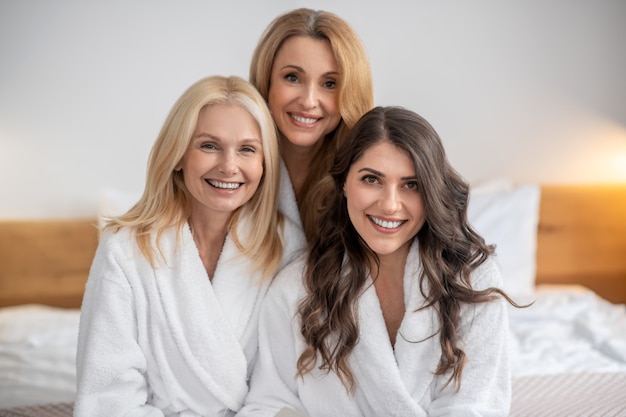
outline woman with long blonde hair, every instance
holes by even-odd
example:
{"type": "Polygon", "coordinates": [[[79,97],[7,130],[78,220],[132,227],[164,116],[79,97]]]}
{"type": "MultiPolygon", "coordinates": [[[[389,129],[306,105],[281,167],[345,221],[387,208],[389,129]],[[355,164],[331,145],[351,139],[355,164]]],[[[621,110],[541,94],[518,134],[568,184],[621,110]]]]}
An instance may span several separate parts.
{"type": "Polygon", "coordinates": [[[77,359],[77,393],[74,412],[75,417],[152,416],[229,416],[240,408],[248,391],[247,383],[257,352],[257,329],[259,309],[272,277],[305,243],[301,230],[278,213],[279,157],[275,128],[265,101],[251,84],[239,77],[210,76],[190,86],[173,106],[150,153],[145,190],[139,201],[126,213],[105,223],[89,276],[82,306],[77,359]]]}

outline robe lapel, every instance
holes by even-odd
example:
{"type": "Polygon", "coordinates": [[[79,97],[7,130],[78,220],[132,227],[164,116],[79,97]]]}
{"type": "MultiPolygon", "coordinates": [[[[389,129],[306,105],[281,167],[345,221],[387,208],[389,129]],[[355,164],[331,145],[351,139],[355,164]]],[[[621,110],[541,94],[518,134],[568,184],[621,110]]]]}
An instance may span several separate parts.
{"type": "MultiPolygon", "coordinates": [[[[155,277],[160,299],[165,313],[165,322],[160,326],[167,326],[160,332],[169,334],[171,339],[164,342],[164,347],[172,361],[182,365],[165,370],[172,373],[165,382],[172,383],[181,380],[181,389],[190,404],[195,404],[201,411],[208,391],[229,408],[236,409],[240,407],[247,392],[247,360],[238,339],[238,335],[216,294],[210,282],[199,255],[189,228],[185,226],[182,232],[180,250],[175,250],[176,233],[174,229],[162,238],[163,252],[174,256],[167,260],[167,265],[155,271],[155,277]],[[196,388],[193,392],[189,392],[190,380],[197,384],[196,388]]],[[[235,327],[239,332],[242,326],[238,319],[235,327]]]]}
{"type": "MultiPolygon", "coordinates": [[[[259,304],[268,289],[270,280],[262,281],[261,273],[257,271],[255,275],[251,273],[252,267],[250,260],[242,257],[233,240],[228,236],[225,242],[212,282],[213,289],[224,311],[228,311],[227,320],[234,333],[240,341],[250,325],[258,326],[255,320],[252,324],[253,313],[259,308],[259,304]]],[[[245,224],[242,222],[240,228],[245,228],[245,224]]]]}
{"type": "Polygon", "coordinates": [[[367,402],[374,415],[399,416],[426,416],[424,409],[419,405],[419,401],[426,392],[432,380],[432,372],[440,359],[432,345],[432,338],[420,343],[413,342],[425,339],[433,333],[431,314],[427,311],[413,312],[423,301],[417,280],[420,267],[416,242],[410,248],[404,279],[406,312],[400,327],[400,332],[396,340],[395,353],[389,340],[379,301],[372,283],[364,293],[359,303],[360,337],[359,344],[353,354],[351,365],[357,379],[362,400],[367,402]]]}
{"type": "MultiPolygon", "coordinates": [[[[440,360],[441,352],[439,341],[438,326],[432,308],[416,311],[425,304],[425,300],[421,293],[418,279],[421,267],[417,245],[417,240],[415,240],[410,250],[405,271],[404,283],[405,293],[405,314],[396,341],[395,352],[400,374],[405,387],[410,392],[413,399],[421,404],[423,398],[430,398],[429,390],[434,378],[434,373],[440,360]]],[[[429,288],[425,286],[425,292],[429,288]]]]}

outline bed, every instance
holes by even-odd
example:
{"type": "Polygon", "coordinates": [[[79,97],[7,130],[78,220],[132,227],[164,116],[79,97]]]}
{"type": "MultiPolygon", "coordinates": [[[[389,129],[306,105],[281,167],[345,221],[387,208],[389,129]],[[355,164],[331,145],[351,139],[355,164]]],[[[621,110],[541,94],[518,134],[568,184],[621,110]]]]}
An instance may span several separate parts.
{"type": "MultiPolygon", "coordinates": [[[[520,303],[533,303],[529,308],[509,308],[513,380],[512,416],[626,416],[626,185],[513,185],[510,181],[498,180],[472,187],[469,219],[489,243],[497,243],[497,259],[503,272],[505,289],[520,303]]],[[[78,322],[83,289],[98,240],[97,219],[0,221],[0,417],[71,417],[75,386],[74,365],[78,322]]]]}

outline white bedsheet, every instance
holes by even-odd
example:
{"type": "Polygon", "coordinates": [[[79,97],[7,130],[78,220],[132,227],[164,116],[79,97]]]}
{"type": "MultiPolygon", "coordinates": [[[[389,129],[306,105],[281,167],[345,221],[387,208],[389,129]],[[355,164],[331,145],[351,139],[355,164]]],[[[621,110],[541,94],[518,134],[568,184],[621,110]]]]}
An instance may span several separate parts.
{"type": "Polygon", "coordinates": [[[38,305],[13,306],[0,309],[0,408],[73,401],[75,393],[75,361],[79,315],[79,309],[61,309],[38,305]]]}
{"type": "Polygon", "coordinates": [[[512,355],[512,372],[514,378],[523,376],[565,373],[600,372],[626,372],[626,306],[608,303],[583,286],[540,286],[532,297],[517,301],[524,303],[534,299],[535,303],[530,307],[522,309],[510,308],[510,336],[512,355]]]}

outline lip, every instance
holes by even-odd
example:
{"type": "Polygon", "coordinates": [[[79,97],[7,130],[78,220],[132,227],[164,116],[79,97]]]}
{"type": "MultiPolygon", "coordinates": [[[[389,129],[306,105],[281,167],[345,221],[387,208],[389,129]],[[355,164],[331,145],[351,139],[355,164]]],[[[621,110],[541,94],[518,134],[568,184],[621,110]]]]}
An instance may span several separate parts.
{"type": "Polygon", "coordinates": [[[311,127],[316,125],[323,117],[319,117],[301,113],[288,112],[289,119],[295,124],[302,127],[311,127]]]}
{"type": "Polygon", "coordinates": [[[213,179],[205,179],[205,182],[214,189],[219,191],[230,192],[237,191],[243,184],[242,182],[224,181],[213,179]]]}
{"type": "Polygon", "coordinates": [[[392,232],[396,231],[402,227],[408,220],[392,219],[388,219],[377,216],[367,215],[368,218],[373,225],[378,229],[382,231],[388,232],[392,232]]]}

